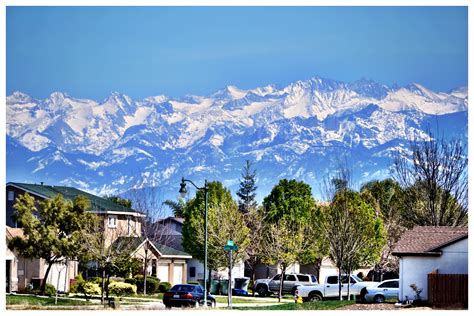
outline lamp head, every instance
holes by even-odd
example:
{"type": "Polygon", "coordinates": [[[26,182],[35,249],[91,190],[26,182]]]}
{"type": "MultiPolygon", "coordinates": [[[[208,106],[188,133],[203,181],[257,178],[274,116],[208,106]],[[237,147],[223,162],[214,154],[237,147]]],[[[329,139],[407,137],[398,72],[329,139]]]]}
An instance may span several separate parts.
{"type": "Polygon", "coordinates": [[[179,192],[181,197],[184,198],[185,198],[185,197],[187,193],[186,186],[186,184],[183,177],[181,184],[180,182],[180,188],[179,192]]]}

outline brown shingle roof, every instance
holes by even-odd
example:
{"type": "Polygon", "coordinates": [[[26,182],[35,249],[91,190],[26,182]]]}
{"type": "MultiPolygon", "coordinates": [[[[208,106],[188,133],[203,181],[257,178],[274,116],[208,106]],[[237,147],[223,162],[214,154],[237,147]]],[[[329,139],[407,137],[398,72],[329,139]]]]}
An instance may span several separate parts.
{"type": "Polygon", "coordinates": [[[442,247],[462,239],[467,238],[468,234],[468,227],[428,226],[415,226],[414,228],[408,231],[403,234],[393,250],[392,254],[399,256],[404,255],[437,255],[441,254],[440,249],[442,247]]]}

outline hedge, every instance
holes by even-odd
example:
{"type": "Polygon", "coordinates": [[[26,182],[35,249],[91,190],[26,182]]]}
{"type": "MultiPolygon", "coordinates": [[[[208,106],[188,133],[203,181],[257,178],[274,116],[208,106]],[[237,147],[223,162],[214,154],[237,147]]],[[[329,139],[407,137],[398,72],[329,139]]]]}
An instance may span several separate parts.
{"type": "Polygon", "coordinates": [[[168,282],[163,282],[159,284],[159,291],[162,293],[166,292],[171,288],[171,284],[168,282]]]}
{"type": "Polygon", "coordinates": [[[137,294],[137,286],[128,283],[122,282],[114,282],[109,285],[109,293],[113,295],[120,296],[132,295],[137,294]]]}

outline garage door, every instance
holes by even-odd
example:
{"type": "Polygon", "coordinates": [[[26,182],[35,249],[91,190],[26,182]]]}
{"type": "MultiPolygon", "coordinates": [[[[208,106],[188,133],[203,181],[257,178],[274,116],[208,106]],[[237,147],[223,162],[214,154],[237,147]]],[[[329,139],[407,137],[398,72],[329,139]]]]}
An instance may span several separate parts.
{"type": "Polygon", "coordinates": [[[183,271],[184,267],[183,264],[175,264],[174,267],[173,284],[178,284],[182,283],[183,271]]]}

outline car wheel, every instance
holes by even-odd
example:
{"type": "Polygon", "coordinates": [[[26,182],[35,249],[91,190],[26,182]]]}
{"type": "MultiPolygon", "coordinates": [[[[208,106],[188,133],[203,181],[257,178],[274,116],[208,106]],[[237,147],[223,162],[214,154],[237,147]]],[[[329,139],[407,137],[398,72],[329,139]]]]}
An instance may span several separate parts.
{"type": "Polygon", "coordinates": [[[256,290],[259,296],[266,296],[267,294],[267,290],[265,286],[263,285],[259,285],[261,286],[258,286],[256,290]]]}
{"type": "Polygon", "coordinates": [[[368,292],[366,288],[364,288],[360,291],[359,300],[363,303],[367,302],[366,301],[365,296],[368,292]]]}
{"type": "Polygon", "coordinates": [[[313,302],[321,301],[322,300],[322,296],[318,293],[310,293],[308,297],[308,301],[313,302]]]}
{"type": "Polygon", "coordinates": [[[165,305],[166,310],[167,309],[171,309],[171,306],[169,305],[165,305]]]}
{"type": "Polygon", "coordinates": [[[384,303],[385,299],[383,295],[376,295],[374,298],[374,302],[377,303],[384,303]]]}

